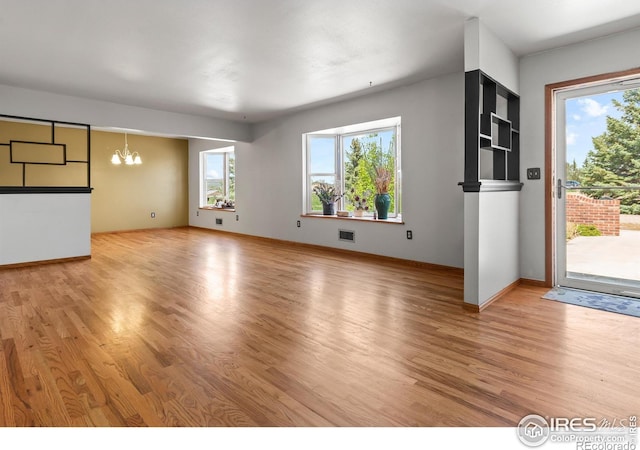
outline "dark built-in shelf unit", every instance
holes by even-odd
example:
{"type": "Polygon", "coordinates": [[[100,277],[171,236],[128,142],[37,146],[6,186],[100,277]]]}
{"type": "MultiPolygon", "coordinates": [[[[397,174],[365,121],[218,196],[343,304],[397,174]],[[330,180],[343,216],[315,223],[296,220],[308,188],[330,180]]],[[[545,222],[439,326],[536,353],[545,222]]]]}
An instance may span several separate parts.
{"type": "Polygon", "coordinates": [[[508,89],[479,70],[474,70],[465,73],[465,172],[464,181],[459,183],[465,192],[496,191],[508,191],[519,190],[523,187],[519,179],[520,126],[519,97],[508,89]]]}

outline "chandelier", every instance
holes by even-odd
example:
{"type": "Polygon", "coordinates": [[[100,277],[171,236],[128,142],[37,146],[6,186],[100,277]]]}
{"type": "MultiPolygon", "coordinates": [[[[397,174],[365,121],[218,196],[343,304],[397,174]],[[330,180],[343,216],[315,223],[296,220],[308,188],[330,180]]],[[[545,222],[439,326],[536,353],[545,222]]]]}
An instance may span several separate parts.
{"type": "Polygon", "coordinates": [[[138,152],[130,152],[127,141],[127,133],[125,133],[125,146],[122,151],[118,149],[115,151],[111,159],[111,163],[115,165],[120,165],[124,159],[125,165],[137,165],[142,164],[141,158],[138,152]]]}

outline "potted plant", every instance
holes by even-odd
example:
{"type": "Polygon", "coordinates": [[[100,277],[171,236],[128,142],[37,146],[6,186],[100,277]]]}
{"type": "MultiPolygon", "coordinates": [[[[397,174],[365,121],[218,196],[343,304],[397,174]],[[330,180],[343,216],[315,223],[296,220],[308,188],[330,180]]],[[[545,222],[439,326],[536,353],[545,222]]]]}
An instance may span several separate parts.
{"type": "Polygon", "coordinates": [[[335,203],[343,196],[336,187],[328,183],[322,182],[317,182],[313,187],[313,192],[317,195],[321,202],[323,206],[323,215],[335,215],[335,203]]]}
{"type": "Polygon", "coordinates": [[[374,182],[376,189],[376,194],[374,202],[379,219],[387,219],[389,209],[391,202],[391,198],[388,192],[391,181],[391,171],[385,167],[379,166],[374,166],[374,182]]]}
{"type": "Polygon", "coordinates": [[[354,217],[362,217],[365,212],[369,210],[369,206],[367,204],[367,197],[369,197],[370,193],[368,190],[361,195],[356,194],[354,189],[351,189],[351,194],[350,198],[352,203],[354,207],[354,217]]]}

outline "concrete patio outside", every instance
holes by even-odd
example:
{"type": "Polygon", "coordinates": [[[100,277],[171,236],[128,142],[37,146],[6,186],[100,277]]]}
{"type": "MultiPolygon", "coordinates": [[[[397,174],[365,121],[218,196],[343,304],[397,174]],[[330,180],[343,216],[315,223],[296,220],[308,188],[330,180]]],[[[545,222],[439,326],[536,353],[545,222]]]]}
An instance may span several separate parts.
{"type": "Polygon", "coordinates": [[[640,215],[621,215],[621,230],[619,236],[579,236],[567,242],[567,271],[571,272],[640,281],[640,215]]]}

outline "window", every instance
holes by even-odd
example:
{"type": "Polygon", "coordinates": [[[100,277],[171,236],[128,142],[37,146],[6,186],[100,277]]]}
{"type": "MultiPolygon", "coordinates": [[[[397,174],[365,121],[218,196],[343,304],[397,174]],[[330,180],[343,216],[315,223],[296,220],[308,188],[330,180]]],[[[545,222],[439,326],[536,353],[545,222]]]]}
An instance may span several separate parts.
{"type": "Polygon", "coordinates": [[[233,208],[235,205],[235,160],[234,147],[227,147],[223,148],[201,152],[200,156],[201,178],[201,185],[200,207],[223,207],[233,208]]]}
{"type": "Polygon", "coordinates": [[[319,197],[313,193],[313,187],[319,183],[326,183],[336,187],[339,192],[346,194],[338,201],[337,208],[349,211],[356,211],[358,204],[365,209],[364,216],[373,216],[374,206],[376,168],[386,169],[390,176],[388,192],[391,198],[391,205],[389,209],[389,217],[399,217],[401,213],[400,126],[400,117],[304,134],[305,160],[305,183],[304,202],[306,214],[322,214],[323,209],[319,197]]]}

